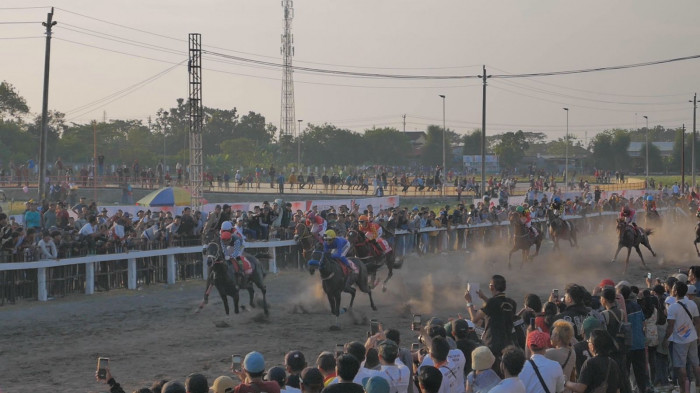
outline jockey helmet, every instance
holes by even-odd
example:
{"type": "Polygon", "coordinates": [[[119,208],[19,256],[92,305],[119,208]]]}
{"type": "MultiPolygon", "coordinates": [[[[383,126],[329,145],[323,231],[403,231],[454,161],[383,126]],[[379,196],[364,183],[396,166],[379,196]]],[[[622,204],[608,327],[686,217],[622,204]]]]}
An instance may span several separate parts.
{"type": "Polygon", "coordinates": [[[323,238],[325,239],[323,240],[331,240],[335,239],[337,235],[336,234],[334,230],[327,230],[324,234],[323,238]]]}
{"type": "Polygon", "coordinates": [[[367,215],[362,215],[358,218],[358,222],[367,222],[369,220],[367,215]]]}
{"type": "Polygon", "coordinates": [[[622,212],[626,214],[629,214],[630,213],[630,209],[629,206],[625,206],[622,208],[622,212]]]}
{"type": "Polygon", "coordinates": [[[556,203],[561,203],[561,200],[559,196],[555,196],[553,199],[553,202],[556,203]]]}
{"type": "Polygon", "coordinates": [[[650,195],[646,197],[647,201],[653,201],[653,197],[654,196],[650,195]]]}
{"type": "Polygon", "coordinates": [[[231,232],[225,231],[220,234],[221,240],[230,240],[232,236],[231,232]]]}
{"type": "Polygon", "coordinates": [[[517,206],[516,208],[516,212],[519,213],[524,213],[524,207],[522,206],[517,206]]]}

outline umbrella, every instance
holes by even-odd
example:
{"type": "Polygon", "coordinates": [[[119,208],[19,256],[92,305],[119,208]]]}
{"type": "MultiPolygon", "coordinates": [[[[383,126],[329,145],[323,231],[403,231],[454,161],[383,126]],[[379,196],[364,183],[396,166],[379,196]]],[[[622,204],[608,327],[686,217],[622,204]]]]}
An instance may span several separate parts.
{"type": "Polygon", "coordinates": [[[191,202],[191,194],[187,189],[179,187],[167,187],[152,192],[147,195],[135,203],[138,205],[153,207],[166,206],[188,206],[191,202]]]}

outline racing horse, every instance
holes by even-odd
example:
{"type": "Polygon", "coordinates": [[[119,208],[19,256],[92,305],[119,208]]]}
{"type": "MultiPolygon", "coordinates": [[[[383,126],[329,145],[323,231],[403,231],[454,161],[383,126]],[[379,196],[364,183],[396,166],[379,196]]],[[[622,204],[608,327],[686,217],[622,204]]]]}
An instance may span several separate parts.
{"type": "Polygon", "coordinates": [[[353,246],[356,257],[364,263],[369,274],[370,285],[372,288],[376,287],[376,276],[377,272],[383,265],[387,265],[388,273],[386,278],[383,282],[382,290],[384,293],[387,289],[386,284],[393,275],[393,268],[399,268],[402,264],[402,260],[397,260],[393,250],[385,255],[378,244],[374,243],[367,239],[364,233],[355,229],[351,229],[347,235],[348,240],[353,246]]]}
{"type": "Polygon", "coordinates": [[[305,261],[308,261],[311,257],[312,253],[318,248],[320,244],[316,238],[311,232],[308,226],[300,222],[295,227],[294,235],[294,239],[300,247],[302,251],[302,256],[305,261]]]}
{"type": "Polygon", "coordinates": [[[697,243],[699,243],[700,241],[700,222],[698,222],[695,227],[695,238],[694,245],[696,249],[696,251],[699,257],[700,257],[700,250],[698,250],[697,243]]]}
{"type": "Polygon", "coordinates": [[[625,263],[625,268],[623,274],[626,273],[632,248],[634,248],[640,257],[644,267],[647,267],[643,257],[639,246],[641,244],[650,250],[654,258],[656,254],[651,247],[647,237],[653,233],[653,229],[645,229],[638,227],[642,234],[636,234],[635,228],[625,222],[625,218],[618,218],[616,227],[618,234],[618,247],[614,257],[610,263],[614,263],[620,251],[624,247],[626,247],[628,251],[625,263]]]}
{"type": "Polygon", "coordinates": [[[518,250],[521,250],[522,254],[522,259],[521,268],[523,267],[526,260],[530,260],[539,255],[539,251],[542,243],[543,237],[542,231],[538,231],[538,235],[533,238],[528,228],[520,220],[519,216],[512,211],[509,215],[510,226],[513,232],[513,246],[509,253],[508,264],[509,270],[511,267],[511,255],[518,250]],[[534,244],[536,247],[536,251],[534,256],[530,256],[530,249],[534,244]]]}
{"type": "Polygon", "coordinates": [[[340,262],[336,261],[331,258],[329,253],[325,253],[317,250],[313,252],[311,259],[308,263],[310,275],[313,275],[317,267],[322,280],[322,287],[327,296],[331,309],[332,314],[336,316],[336,324],[331,326],[331,330],[336,330],[340,329],[339,321],[341,297],[342,292],[350,293],[351,297],[349,308],[352,308],[356,293],[355,285],[363,292],[368,294],[371,307],[375,312],[377,309],[373,300],[371,289],[368,284],[368,274],[366,266],[355,258],[351,258],[358,268],[359,273],[355,275],[350,285],[346,286],[347,277],[340,262]]]}
{"type": "Polygon", "coordinates": [[[266,315],[270,314],[266,300],[266,287],[264,284],[264,279],[265,273],[261,264],[254,256],[244,253],[245,257],[249,262],[253,270],[249,279],[246,279],[243,273],[234,268],[232,264],[225,261],[223,251],[218,243],[211,241],[203,250],[207,265],[211,268],[208,278],[203,301],[198,308],[202,309],[204,305],[208,303],[208,298],[211,291],[212,287],[216,288],[223,302],[226,314],[229,315],[229,311],[228,296],[232,297],[234,302],[234,313],[239,314],[239,289],[247,289],[249,294],[249,305],[254,308],[254,290],[253,285],[257,286],[261,291],[263,296],[263,308],[266,315]]]}
{"type": "Polygon", "coordinates": [[[559,240],[568,240],[572,248],[573,247],[577,247],[577,233],[575,225],[570,221],[566,221],[554,213],[553,209],[547,209],[547,213],[548,229],[550,236],[554,243],[554,249],[559,251],[559,240]]]}

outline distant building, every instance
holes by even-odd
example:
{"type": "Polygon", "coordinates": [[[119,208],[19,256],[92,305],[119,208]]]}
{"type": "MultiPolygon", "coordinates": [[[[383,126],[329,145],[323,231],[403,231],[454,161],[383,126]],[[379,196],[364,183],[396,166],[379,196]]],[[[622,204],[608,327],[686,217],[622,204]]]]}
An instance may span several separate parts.
{"type": "MultiPolygon", "coordinates": [[[[645,143],[643,142],[631,142],[627,150],[630,157],[633,158],[645,157],[646,152],[645,143]]],[[[651,144],[659,149],[662,157],[668,157],[672,156],[673,152],[674,142],[651,142],[651,144]]]]}
{"type": "Polygon", "coordinates": [[[411,146],[412,150],[407,156],[411,159],[416,159],[421,156],[422,150],[426,142],[427,138],[427,134],[422,131],[408,131],[404,133],[408,139],[411,146]]]}

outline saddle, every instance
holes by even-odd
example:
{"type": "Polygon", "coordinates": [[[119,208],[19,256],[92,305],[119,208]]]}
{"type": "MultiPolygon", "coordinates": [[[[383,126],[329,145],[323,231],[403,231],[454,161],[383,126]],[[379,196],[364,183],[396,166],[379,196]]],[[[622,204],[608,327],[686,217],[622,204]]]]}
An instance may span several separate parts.
{"type": "Polygon", "coordinates": [[[245,276],[250,276],[253,272],[253,267],[251,263],[244,256],[240,256],[236,261],[236,263],[232,263],[235,274],[241,274],[245,276]]]}
{"type": "Polygon", "coordinates": [[[353,273],[352,269],[346,266],[343,262],[338,259],[334,258],[331,258],[334,262],[340,266],[342,270],[344,276],[347,277],[352,273],[353,273]]]}

